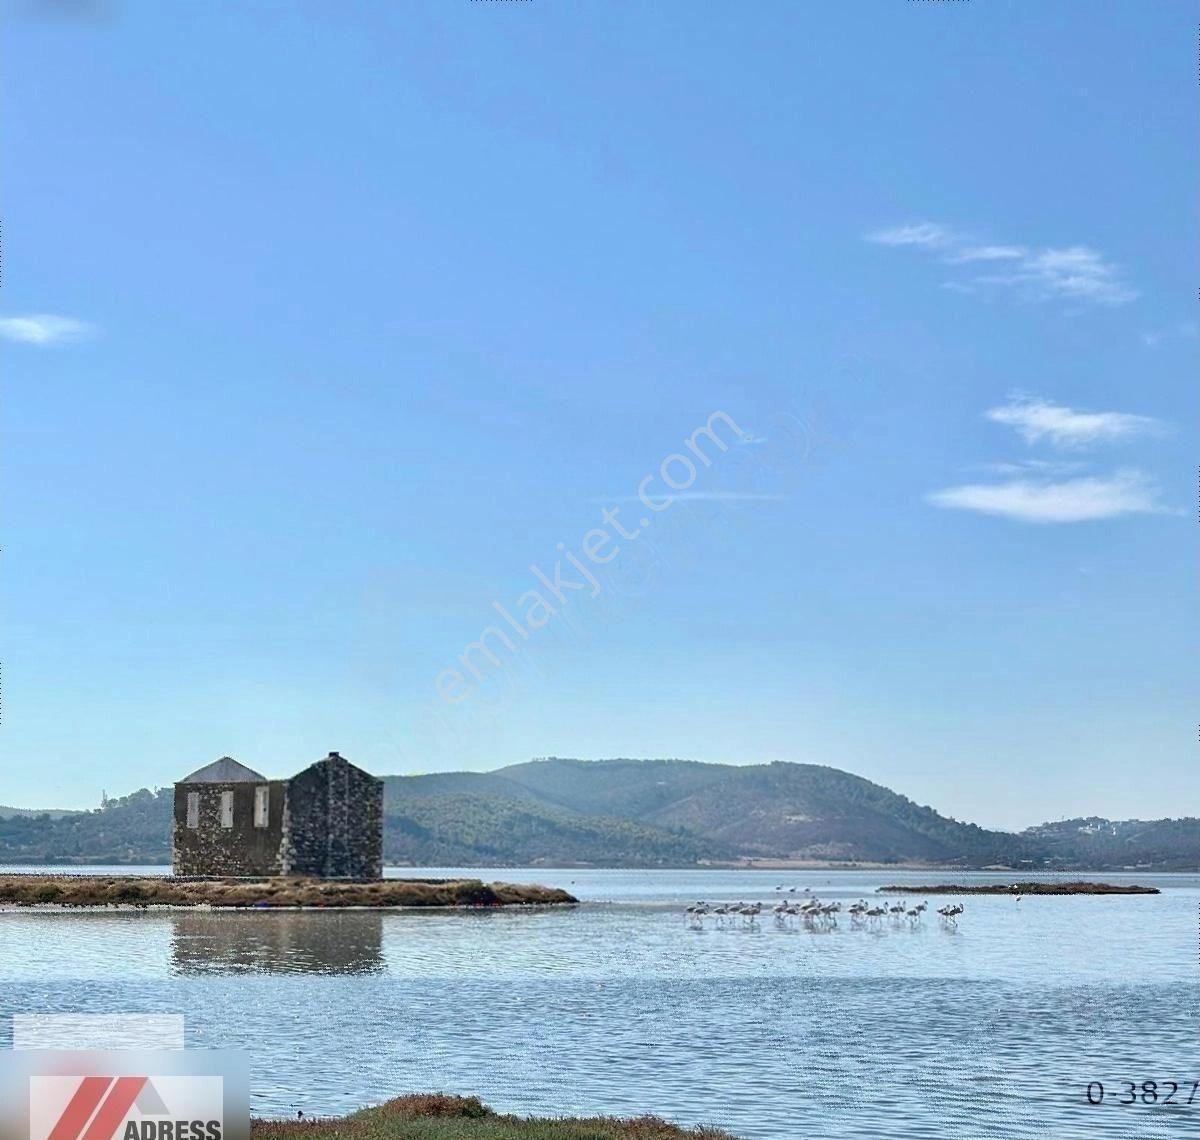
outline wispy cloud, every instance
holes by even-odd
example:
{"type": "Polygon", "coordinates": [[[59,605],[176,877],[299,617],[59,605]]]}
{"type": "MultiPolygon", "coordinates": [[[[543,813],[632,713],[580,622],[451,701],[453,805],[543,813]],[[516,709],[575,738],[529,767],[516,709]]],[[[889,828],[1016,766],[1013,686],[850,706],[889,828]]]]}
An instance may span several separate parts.
{"type": "Polygon", "coordinates": [[[934,248],[943,248],[957,244],[961,240],[957,234],[949,228],[938,224],[924,222],[910,224],[877,231],[867,236],[867,240],[889,246],[920,246],[934,248]]]}
{"type": "Polygon", "coordinates": [[[867,241],[888,246],[922,248],[945,263],[966,268],[982,264],[996,266],[993,271],[967,278],[971,286],[1008,289],[1034,300],[1063,300],[1108,306],[1122,305],[1135,299],[1138,293],[1123,281],[1116,266],[1096,250],[1084,245],[1036,248],[1021,244],[1002,244],[981,242],[966,234],[939,223],[915,222],[866,234],[867,241]]]}
{"type": "Polygon", "coordinates": [[[49,314],[35,314],[0,318],[0,338],[21,343],[43,346],[48,346],[81,338],[92,331],[92,326],[85,322],[67,317],[49,314]]]}
{"type": "Polygon", "coordinates": [[[1014,428],[1029,445],[1044,442],[1066,448],[1076,449],[1100,443],[1117,442],[1134,436],[1160,432],[1163,426],[1161,422],[1151,417],[1119,412],[1084,412],[1040,399],[1015,396],[1007,404],[989,409],[985,414],[988,419],[1014,428]]]}
{"type": "Polygon", "coordinates": [[[987,283],[1028,287],[1035,296],[1045,299],[1063,298],[1111,306],[1120,305],[1136,299],[1137,293],[1121,281],[1116,267],[1095,250],[1084,245],[1058,249],[1048,248],[1022,257],[1011,274],[983,280],[987,283]]]}
{"type": "Polygon", "coordinates": [[[1033,523],[1062,523],[1101,520],[1127,515],[1174,513],[1160,503],[1158,489],[1141,471],[1125,469],[1106,477],[1084,477],[1058,481],[1023,478],[992,484],[969,484],[932,492],[926,500],[939,508],[968,510],[1033,523]]]}
{"type": "Polygon", "coordinates": [[[958,263],[984,261],[999,261],[1026,258],[1027,250],[1020,246],[990,245],[982,246],[968,246],[958,249],[950,258],[951,262],[958,263]]]}
{"type": "MultiPolygon", "coordinates": [[[[1160,501],[1158,488],[1144,472],[1130,466],[1106,475],[1086,474],[1089,464],[1077,458],[1055,456],[1050,458],[1028,457],[1016,461],[982,464],[982,469],[1002,478],[997,481],[966,483],[926,494],[926,501],[939,508],[965,510],[1032,523],[1064,523],[1105,519],[1134,514],[1180,514],[1160,501]]],[[[1095,444],[1116,442],[1165,430],[1161,420],[1131,413],[1082,411],[1015,392],[1006,404],[987,409],[986,418],[1014,429],[1030,445],[1043,444],[1073,453],[1095,444]]]]}
{"type": "Polygon", "coordinates": [[[1076,472],[1086,468],[1087,464],[1075,461],[1066,461],[1029,459],[1016,462],[999,462],[982,464],[977,467],[992,474],[1009,475],[1027,475],[1032,474],[1040,476],[1063,475],[1076,472]]]}

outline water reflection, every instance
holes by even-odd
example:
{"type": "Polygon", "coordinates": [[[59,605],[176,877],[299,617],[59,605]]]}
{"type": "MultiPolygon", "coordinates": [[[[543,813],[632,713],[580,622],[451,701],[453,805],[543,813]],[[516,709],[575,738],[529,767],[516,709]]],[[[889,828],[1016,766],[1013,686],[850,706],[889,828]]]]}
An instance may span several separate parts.
{"type": "Polygon", "coordinates": [[[181,975],[218,974],[292,974],[357,975],[382,973],[385,966],[382,950],[382,915],[371,911],[308,912],[302,911],[262,911],[254,912],[187,912],[172,914],[171,959],[172,972],[181,975]]]}
{"type": "MultiPolygon", "coordinates": [[[[0,914],[0,1050],[10,1045],[13,1014],[138,1012],[184,1014],[189,1045],[244,1050],[251,1070],[254,1113],[284,1118],[347,1113],[387,1096],[429,1089],[480,1096],[499,1111],[541,1116],[658,1113],[686,1124],[718,1125],[747,1140],[877,1140],[882,1136],[970,1140],[1090,1140],[1098,1136],[1175,1140],[1195,1131],[1200,1095],[1189,1109],[1200,1001],[1195,982],[1200,876],[1145,877],[1165,889],[1160,896],[971,897],[956,932],[933,921],[859,930],[847,922],[821,934],[767,923],[688,929],[682,908],[699,900],[763,900],[765,914],[791,885],[834,900],[875,899],[877,886],[906,879],[897,871],[781,875],[774,871],[513,871],[481,873],[482,877],[554,880],[595,902],[559,911],[64,912],[20,909],[0,914]],[[1085,1090],[1092,1079],[1121,1094],[1133,1078],[1160,1081],[1160,1104],[1089,1106],[1085,1090]],[[1175,1105],[1162,1105],[1166,1080],[1180,1083],[1175,1105]]],[[[454,877],[422,868],[421,877],[454,877]]]]}

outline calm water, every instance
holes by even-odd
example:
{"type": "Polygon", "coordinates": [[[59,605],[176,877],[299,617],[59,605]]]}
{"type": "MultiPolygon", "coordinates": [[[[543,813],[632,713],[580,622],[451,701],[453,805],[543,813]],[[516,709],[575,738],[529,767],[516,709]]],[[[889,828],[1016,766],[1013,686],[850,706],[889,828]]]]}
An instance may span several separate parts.
{"type": "MultiPolygon", "coordinates": [[[[852,929],[844,914],[837,930],[779,929],[766,914],[757,927],[688,929],[681,914],[685,902],[776,900],[777,886],[807,888],[827,899],[869,898],[884,882],[944,882],[949,873],[851,872],[488,870],[423,869],[409,874],[534,881],[567,887],[586,902],[572,911],[527,913],[0,913],[0,1045],[10,1044],[13,1012],[172,1012],[186,1015],[189,1046],[240,1047],[250,1056],[254,1111],[261,1116],[343,1112],[409,1090],[475,1093],[497,1109],[532,1114],[659,1113],[683,1123],[718,1124],[749,1140],[860,1137],[1162,1137],[1200,1134],[1200,1092],[1192,1107],[1087,1105],[1084,1088],[1094,1079],[1123,1096],[1122,1080],[1179,1082],[1183,1101],[1200,1075],[1200,994],[1197,987],[1200,875],[1105,875],[1108,881],[1138,881],[1165,888],[1159,897],[968,897],[956,931],[929,920],[917,928],[852,929]]],[[[1011,876],[955,876],[977,883],[1011,876]]]]}

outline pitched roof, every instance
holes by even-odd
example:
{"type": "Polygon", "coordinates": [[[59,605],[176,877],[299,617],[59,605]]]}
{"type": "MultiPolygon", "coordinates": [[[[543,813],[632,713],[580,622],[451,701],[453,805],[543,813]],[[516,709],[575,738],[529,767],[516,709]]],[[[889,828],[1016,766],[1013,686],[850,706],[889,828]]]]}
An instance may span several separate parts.
{"type": "Polygon", "coordinates": [[[343,767],[352,769],[367,776],[372,776],[363,769],[347,760],[337,751],[331,751],[328,756],[308,766],[304,771],[309,771],[316,768],[325,767],[343,767]]]}
{"type": "Polygon", "coordinates": [[[227,756],[202,767],[183,778],[177,783],[218,783],[241,782],[266,782],[266,777],[231,758],[227,756]]]}

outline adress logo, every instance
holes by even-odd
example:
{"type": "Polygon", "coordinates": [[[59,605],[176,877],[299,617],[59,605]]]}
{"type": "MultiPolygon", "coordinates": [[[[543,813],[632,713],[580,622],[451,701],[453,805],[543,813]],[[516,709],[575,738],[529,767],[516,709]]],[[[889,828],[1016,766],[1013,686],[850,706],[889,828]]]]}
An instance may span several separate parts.
{"type": "Polygon", "coordinates": [[[30,1140],[223,1140],[223,1078],[219,1076],[30,1076],[30,1140]]]}

